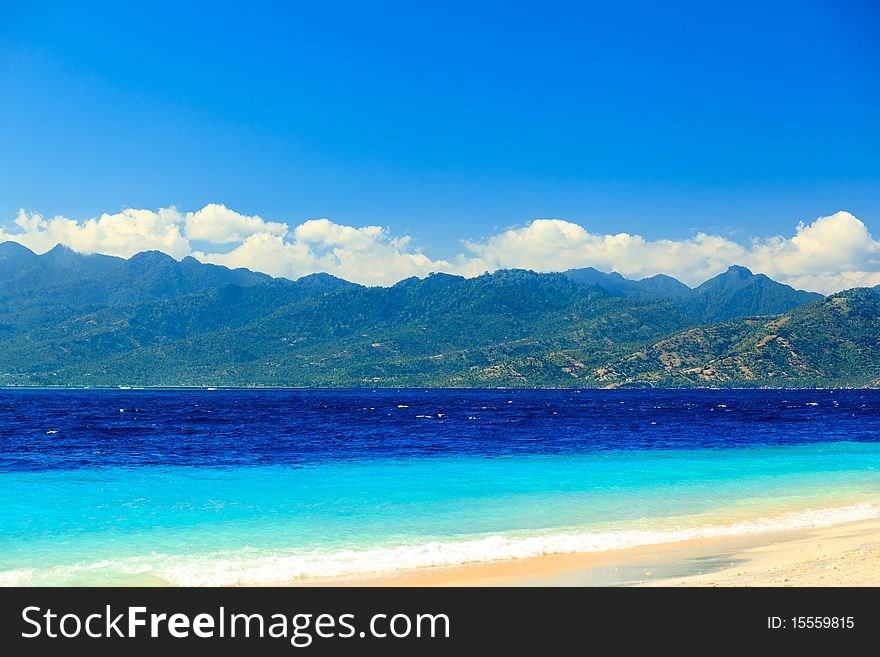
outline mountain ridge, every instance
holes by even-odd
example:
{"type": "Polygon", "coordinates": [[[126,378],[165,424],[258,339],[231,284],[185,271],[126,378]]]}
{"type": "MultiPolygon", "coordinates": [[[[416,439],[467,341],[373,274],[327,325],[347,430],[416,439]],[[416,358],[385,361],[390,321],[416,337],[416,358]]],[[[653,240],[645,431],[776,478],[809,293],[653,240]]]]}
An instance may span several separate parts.
{"type": "Polygon", "coordinates": [[[384,386],[545,386],[560,387],[824,385],[876,385],[880,378],[874,364],[878,358],[876,314],[880,293],[856,290],[827,297],[799,291],[737,266],[693,289],[663,275],[635,281],[589,269],[544,274],[522,269],[504,269],[470,278],[441,273],[405,279],[389,287],[367,287],[320,272],[292,280],[147,252],[125,259],[108,256],[87,256],[62,248],[41,255],[5,243],[0,245],[0,385],[153,385],[384,386]]]}

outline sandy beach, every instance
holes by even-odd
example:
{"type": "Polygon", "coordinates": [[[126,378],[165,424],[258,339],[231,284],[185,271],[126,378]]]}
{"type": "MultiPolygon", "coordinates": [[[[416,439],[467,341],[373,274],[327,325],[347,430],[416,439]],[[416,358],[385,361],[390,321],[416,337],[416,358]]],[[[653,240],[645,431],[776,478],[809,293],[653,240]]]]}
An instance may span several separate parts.
{"type": "Polygon", "coordinates": [[[873,586],[880,585],[880,518],[806,530],[695,540],[594,553],[551,555],[533,558],[429,569],[372,578],[327,581],[322,584],[378,586],[873,586]]]}

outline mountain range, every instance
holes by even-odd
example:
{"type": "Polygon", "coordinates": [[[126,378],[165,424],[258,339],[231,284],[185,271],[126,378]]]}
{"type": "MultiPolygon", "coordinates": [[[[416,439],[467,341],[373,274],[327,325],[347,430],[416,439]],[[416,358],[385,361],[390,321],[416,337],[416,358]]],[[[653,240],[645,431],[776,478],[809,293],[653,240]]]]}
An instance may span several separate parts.
{"type": "Polygon", "coordinates": [[[151,250],[128,258],[80,254],[60,245],[40,256],[15,242],[4,242],[0,252],[0,385],[141,386],[556,386],[589,387],[650,386],[880,386],[880,295],[876,289],[855,289],[828,296],[797,290],[736,265],[694,289],[663,274],[637,281],[589,268],[543,274],[525,270],[501,270],[473,278],[441,274],[406,279],[390,287],[366,287],[322,273],[292,280],[202,263],[190,256],[181,261],[151,250]]]}

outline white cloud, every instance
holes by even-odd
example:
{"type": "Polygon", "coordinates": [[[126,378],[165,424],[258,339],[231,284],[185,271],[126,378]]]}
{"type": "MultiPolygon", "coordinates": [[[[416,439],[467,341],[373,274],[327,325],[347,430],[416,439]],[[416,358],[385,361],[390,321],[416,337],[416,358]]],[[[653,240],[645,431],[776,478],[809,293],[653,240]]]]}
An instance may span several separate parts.
{"type": "Polygon", "coordinates": [[[732,264],[738,264],[795,286],[827,293],[859,285],[880,284],[880,243],[872,237],[864,223],[847,212],[839,212],[808,224],[801,223],[792,237],[757,238],[744,245],[725,237],[700,233],[690,238],[678,240],[647,240],[641,236],[624,233],[603,235],[590,233],[579,225],[560,220],[536,220],[523,227],[510,229],[480,242],[465,242],[465,247],[475,256],[468,264],[470,270],[492,270],[502,267],[527,267],[542,271],[554,271],[589,266],[605,271],[616,271],[630,278],[640,278],[660,273],[669,274],[693,286],[723,271],[732,264]]]}
{"type": "Polygon", "coordinates": [[[385,230],[378,226],[367,226],[360,228],[336,224],[327,219],[309,220],[296,227],[292,234],[299,240],[317,244],[325,247],[342,246],[352,250],[365,250],[384,238],[385,230]]]}
{"type": "Polygon", "coordinates": [[[183,214],[171,207],[156,211],[131,209],[78,222],[59,215],[50,219],[21,210],[12,229],[0,229],[0,241],[13,240],[41,253],[60,243],[84,253],[99,252],[128,257],[139,251],[156,248],[177,258],[192,255],[203,261],[252,269],[291,279],[320,270],[364,284],[390,285],[408,276],[423,276],[435,270],[471,276],[501,268],[522,267],[544,272],[591,266],[635,279],[663,272],[694,286],[733,264],[740,264],[794,286],[827,293],[855,286],[880,284],[880,242],[874,239],[863,222],[845,211],[798,225],[793,235],[758,238],[743,244],[723,236],[700,233],[682,240],[650,240],[630,233],[596,234],[579,225],[559,219],[543,219],[490,236],[484,240],[463,242],[465,251],[452,260],[434,260],[414,246],[408,236],[396,237],[380,226],[352,227],[321,219],[309,220],[291,228],[286,224],[243,215],[220,204],[209,204],[200,210],[183,214]],[[219,247],[196,251],[189,240],[196,240],[219,247]]]}
{"type": "Polygon", "coordinates": [[[336,224],[326,219],[308,220],[291,231],[294,239],[289,241],[267,233],[253,234],[229,253],[198,253],[193,255],[204,261],[236,267],[256,268],[272,275],[293,278],[319,271],[327,272],[348,280],[377,285],[389,285],[409,276],[424,276],[433,271],[450,271],[455,268],[447,261],[434,261],[411,247],[409,237],[391,238],[385,229],[375,226],[357,228],[336,224]]]}
{"type": "Polygon", "coordinates": [[[205,241],[218,244],[224,244],[240,242],[255,234],[264,233],[272,235],[285,236],[288,231],[288,227],[285,223],[267,222],[258,216],[246,216],[229,209],[225,205],[212,203],[207,205],[197,212],[187,212],[184,219],[185,233],[189,239],[205,241]]]}
{"type": "Polygon", "coordinates": [[[222,265],[232,268],[242,267],[263,272],[274,276],[295,279],[303,275],[316,271],[319,266],[316,258],[307,245],[301,242],[287,242],[281,236],[268,233],[258,233],[250,236],[234,249],[226,253],[213,253],[193,252],[194,257],[204,262],[222,265]]]}
{"type": "Polygon", "coordinates": [[[872,237],[864,223],[848,212],[839,212],[832,215],[820,218],[808,225],[802,223],[797,227],[795,235],[790,240],[779,237],[753,242],[748,262],[752,267],[769,275],[792,280],[815,281],[814,285],[829,285],[824,289],[833,289],[839,284],[834,281],[854,283],[864,281],[876,280],[876,274],[880,268],[880,243],[872,237]]]}
{"type": "Polygon", "coordinates": [[[175,208],[165,208],[157,211],[129,209],[113,214],[104,214],[99,217],[79,222],[60,216],[45,220],[41,215],[20,210],[15,223],[21,230],[10,234],[0,227],[0,242],[10,240],[19,242],[36,252],[41,253],[60,243],[82,253],[102,253],[127,257],[144,250],[159,250],[179,259],[190,253],[189,241],[181,234],[181,217],[175,208]]]}
{"type": "Polygon", "coordinates": [[[616,271],[627,277],[640,278],[659,273],[665,273],[679,277],[688,284],[700,282],[722,271],[731,263],[742,263],[746,250],[743,246],[724,238],[701,233],[690,239],[649,241],[640,236],[624,233],[600,235],[590,233],[579,225],[560,220],[536,220],[522,228],[510,229],[483,242],[465,242],[465,247],[477,257],[470,267],[489,271],[502,267],[522,267],[545,271],[554,271],[591,266],[603,271],[616,271]]]}
{"type": "Polygon", "coordinates": [[[880,272],[847,271],[836,273],[807,274],[794,276],[779,277],[786,283],[798,289],[823,292],[827,294],[856,287],[872,287],[880,284],[880,272]]]}

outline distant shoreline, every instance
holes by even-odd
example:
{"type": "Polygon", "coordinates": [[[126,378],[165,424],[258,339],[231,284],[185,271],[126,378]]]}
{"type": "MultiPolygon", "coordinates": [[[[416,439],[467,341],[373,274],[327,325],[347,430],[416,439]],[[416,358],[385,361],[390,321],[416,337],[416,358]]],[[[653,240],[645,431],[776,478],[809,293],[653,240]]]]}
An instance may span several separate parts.
{"type": "Polygon", "coordinates": [[[737,386],[726,387],[710,386],[666,387],[634,386],[595,387],[508,386],[504,387],[444,386],[374,386],[352,387],[292,386],[234,386],[230,385],[202,386],[174,385],[164,386],[132,385],[108,386],[28,385],[0,385],[0,391],[28,390],[87,391],[111,391],[116,392],[139,391],[249,391],[253,390],[278,391],[398,391],[440,390],[509,391],[659,391],[810,391],[860,390],[869,391],[880,390],[880,387],[858,386],[795,386],[787,387],[751,386],[747,387],[737,386]]]}

